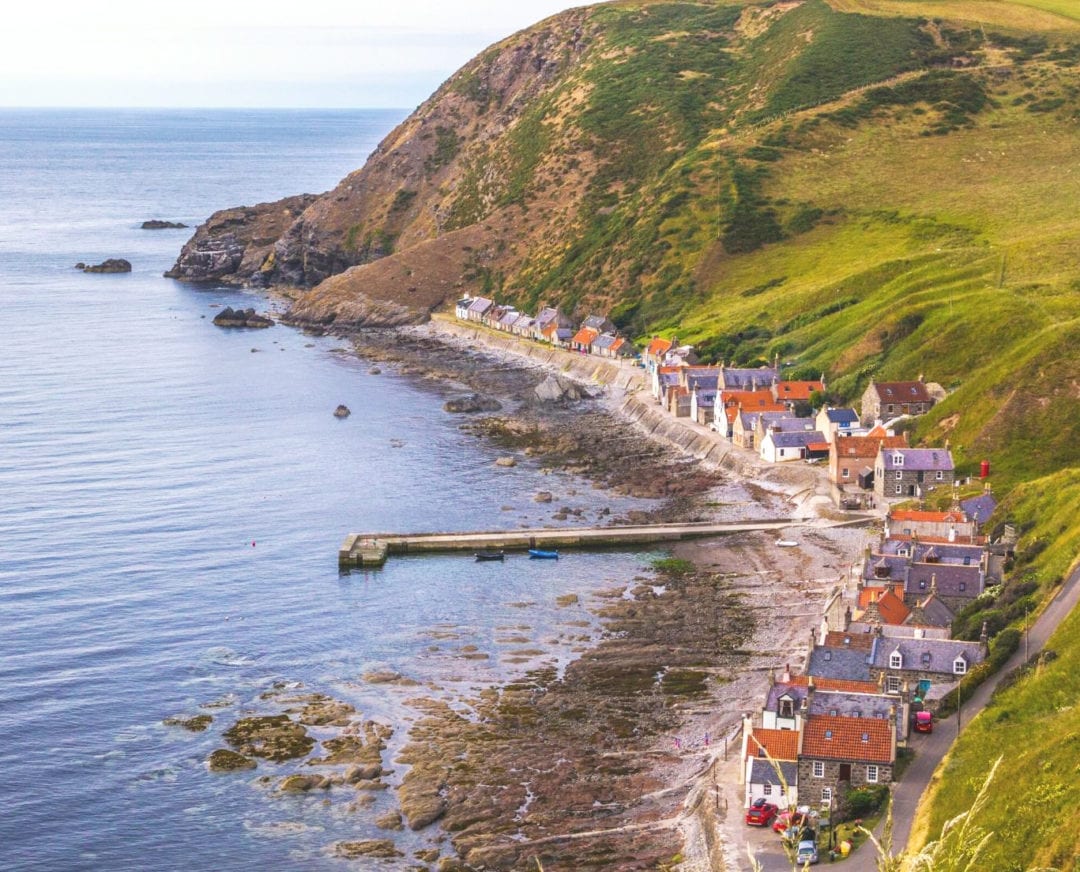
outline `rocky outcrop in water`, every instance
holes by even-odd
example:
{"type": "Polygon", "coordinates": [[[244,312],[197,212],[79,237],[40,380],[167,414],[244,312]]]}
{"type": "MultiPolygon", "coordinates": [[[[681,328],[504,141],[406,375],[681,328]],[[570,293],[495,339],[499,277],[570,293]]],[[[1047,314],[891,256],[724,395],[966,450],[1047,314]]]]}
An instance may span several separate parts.
{"type": "Polygon", "coordinates": [[[165,220],[153,219],[144,221],[141,225],[141,229],[153,230],[164,229],[180,229],[185,228],[189,225],[181,222],[174,222],[165,220]]]}
{"type": "Polygon", "coordinates": [[[262,275],[273,270],[273,244],[303,210],[316,199],[313,195],[299,195],[271,203],[222,210],[213,214],[206,222],[198,227],[194,235],[184,246],[175,264],[164,276],[193,282],[213,282],[239,286],[265,284],[262,275]]]}
{"type": "Polygon", "coordinates": [[[90,265],[80,262],[75,265],[75,268],[87,273],[127,273],[132,271],[132,264],[124,258],[110,258],[97,265],[90,265]]]}
{"type": "Polygon", "coordinates": [[[234,328],[266,328],[274,325],[274,320],[258,314],[252,308],[241,310],[235,310],[230,307],[225,307],[214,317],[213,322],[216,326],[234,328]]]}
{"type": "Polygon", "coordinates": [[[473,393],[467,396],[455,398],[447,401],[443,407],[445,411],[453,413],[468,413],[501,411],[503,405],[496,399],[473,393]]]}

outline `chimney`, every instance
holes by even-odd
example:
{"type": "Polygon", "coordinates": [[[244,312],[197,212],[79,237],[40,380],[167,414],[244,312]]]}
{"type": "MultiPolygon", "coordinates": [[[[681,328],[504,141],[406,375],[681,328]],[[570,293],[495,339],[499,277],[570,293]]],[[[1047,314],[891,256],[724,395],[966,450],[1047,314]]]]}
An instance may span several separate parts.
{"type": "Polygon", "coordinates": [[[783,673],[782,674],[782,682],[786,683],[790,683],[791,679],[790,667],[789,664],[785,664],[783,673]]]}
{"type": "Polygon", "coordinates": [[[894,763],[896,759],[897,745],[897,710],[895,704],[890,706],[890,711],[888,720],[890,727],[890,763],[894,763]]]}
{"type": "Polygon", "coordinates": [[[844,615],[845,619],[844,628],[845,630],[849,627],[852,620],[852,611],[850,605],[846,607],[844,615]]]}
{"type": "Polygon", "coordinates": [[[936,573],[932,573],[931,578],[930,586],[930,590],[931,594],[937,594],[937,588],[936,573]]]}

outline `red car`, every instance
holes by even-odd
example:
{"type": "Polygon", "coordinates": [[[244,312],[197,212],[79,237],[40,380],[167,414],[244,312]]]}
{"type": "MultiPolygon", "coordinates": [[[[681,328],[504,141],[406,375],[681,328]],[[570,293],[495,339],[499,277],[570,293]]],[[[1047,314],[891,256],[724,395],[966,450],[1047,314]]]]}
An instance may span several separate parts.
{"type": "Polygon", "coordinates": [[[784,834],[789,828],[798,833],[809,822],[806,815],[800,812],[785,811],[777,816],[772,826],[774,832],[784,834]]]}
{"type": "Polygon", "coordinates": [[[925,711],[920,711],[915,714],[914,731],[921,733],[932,733],[933,727],[932,713],[925,711]]]}
{"type": "Polygon", "coordinates": [[[745,823],[749,825],[760,826],[768,826],[777,813],[778,807],[774,804],[767,801],[763,798],[757,798],[752,804],[746,813],[745,818],[745,823]]]}

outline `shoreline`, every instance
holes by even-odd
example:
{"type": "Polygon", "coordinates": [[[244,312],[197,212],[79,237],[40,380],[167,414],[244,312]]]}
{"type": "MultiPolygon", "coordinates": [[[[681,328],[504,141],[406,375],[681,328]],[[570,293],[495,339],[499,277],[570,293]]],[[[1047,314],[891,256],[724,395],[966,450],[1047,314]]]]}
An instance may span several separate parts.
{"type": "MultiPolygon", "coordinates": [[[[623,838],[654,828],[677,833],[684,869],[740,869],[741,842],[733,828],[742,815],[724,811],[738,800],[737,738],[743,712],[758,706],[770,672],[800,662],[808,631],[817,625],[825,599],[845,577],[844,568],[859,551],[865,534],[859,529],[806,530],[802,549],[774,549],[771,537],[741,535],[677,544],[671,551],[676,558],[690,561],[699,575],[723,580],[733,601],[738,601],[754,625],[744,639],[743,664],[729,663],[725,675],[716,666],[717,686],[704,700],[675,705],[678,748],[667,747],[673,736],[658,731],[641,751],[659,760],[649,765],[650,796],[664,798],[649,816],[657,818],[643,830],[619,826],[623,838]],[[755,600],[748,610],[742,602],[755,600]]],[[[819,470],[805,466],[765,467],[752,454],[734,449],[716,434],[666,414],[651,400],[640,367],[581,356],[440,318],[427,324],[389,331],[394,335],[490,357],[510,368],[566,377],[601,389],[597,401],[602,415],[631,425],[638,436],[702,467],[724,475],[724,487],[742,488],[747,499],[727,505],[708,504],[709,487],[690,497],[706,503],[714,515],[746,517],[745,510],[786,503],[793,518],[828,517],[828,493],[819,470]]],[[[476,832],[450,839],[469,862],[486,856],[495,868],[510,868],[529,844],[544,852],[545,869],[591,868],[582,854],[582,840],[604,839],[605,829],[577,838],[569,831],[537,841],[519,837],[510,866],[498,866],[500,857],[509,859],[504,847],[476,832]],[[569,846],[573,861],[566,866],[557,845],[569,846]]],[[[422,741],[411,739],[402,757],[413,765],[410,775],[424,768],[417,745],[431,741],[432,733],[451,732],[456,728],[437,718],[417,724],[422,741]]],[[[349,334],[359,355],[372,355],[371,335],[349,334]]],[[[428,372],[422,374],[469,385],[468,373],[428,372]]],[[[677,613],[698,603],[671,601],[665,611],[677,613]]],[[[598,640],[578,662],[588,661],[604,643],[598,640]]],[[[404,804],[419,778],[410,786],[408,774],[402,791],[404,804]]],[[[405,364],[401,374],[416,375],[413,364],[405,364]]],[[[375,346],[385,351],[385,331],[375,346]]],[[[636,844],[632,855],[641,856],[644,845],[636,844]]]]}

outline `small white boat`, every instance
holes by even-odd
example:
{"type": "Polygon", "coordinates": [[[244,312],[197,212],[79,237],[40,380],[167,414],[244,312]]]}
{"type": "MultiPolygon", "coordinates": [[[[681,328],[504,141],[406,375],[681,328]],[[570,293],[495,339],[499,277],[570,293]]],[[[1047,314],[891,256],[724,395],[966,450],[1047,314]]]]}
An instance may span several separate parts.
{"type": "Polygon", "coordinates": [[[798,547],[799,543],[793,540],[779,539],[775,542],[775,546],[782,547],[798,547]]]}

